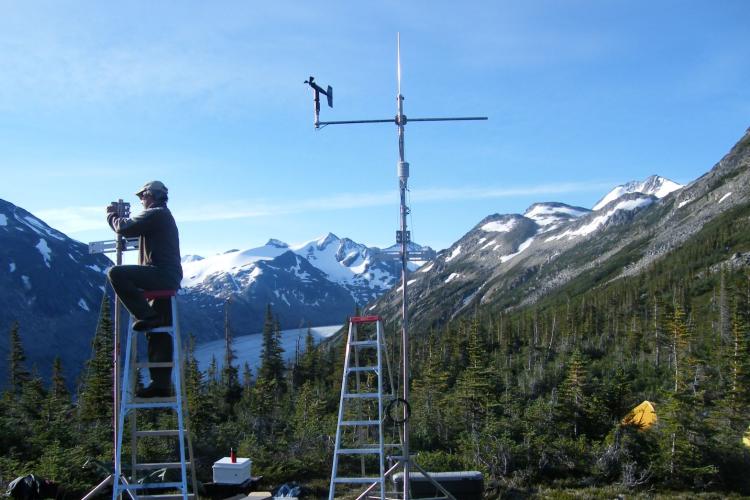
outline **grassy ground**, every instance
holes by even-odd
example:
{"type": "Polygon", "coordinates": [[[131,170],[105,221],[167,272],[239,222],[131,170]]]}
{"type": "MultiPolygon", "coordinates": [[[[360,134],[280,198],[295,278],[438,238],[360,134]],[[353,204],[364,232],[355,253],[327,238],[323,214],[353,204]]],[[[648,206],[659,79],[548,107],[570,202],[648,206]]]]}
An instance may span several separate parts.
{"type": "Polygon", "coordinates": [[[736,499],[749,498],[741,495],[721,493],[662,491],[634,491],[621,487],[607,486],[609,487],[576,489],[569,488],[565,489],[540,488],[534,492],[514,491],[501,492],[499,496],[489,497],[494,499],[511,500],[594,500],[600,499],[621,500],[679,500],[688,499],[711,500],[736,499]]]}

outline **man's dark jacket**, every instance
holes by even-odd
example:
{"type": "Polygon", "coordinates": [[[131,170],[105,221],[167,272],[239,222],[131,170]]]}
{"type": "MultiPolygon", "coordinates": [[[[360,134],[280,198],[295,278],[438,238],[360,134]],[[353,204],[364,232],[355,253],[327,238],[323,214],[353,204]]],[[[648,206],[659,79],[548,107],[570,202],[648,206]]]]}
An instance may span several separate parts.
{"type": "Polygon", "coordinates": [[[131,219],[119,217],[113,213],[108,214],[107,220],[112,229],[118,234],[129,238],[139,236],[139,265],[154,266],[165,271],[174,281],[173,288],[179,288],[182,277],[182,271],[179,247],[179,239],[178,230],[174,219],[169,209],[164,204],[146,209],[131,219]]]}

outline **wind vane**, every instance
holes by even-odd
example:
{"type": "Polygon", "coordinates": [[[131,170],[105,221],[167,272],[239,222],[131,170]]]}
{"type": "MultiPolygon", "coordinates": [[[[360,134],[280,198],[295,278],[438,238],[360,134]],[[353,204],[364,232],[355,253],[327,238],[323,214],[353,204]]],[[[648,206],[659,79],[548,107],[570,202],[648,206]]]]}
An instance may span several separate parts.
{"type": "Polygon", "coordinates": [[[469,121],[488,120],[486,116],[421,118],[407,118],[403,111],[403,97],[401,88],[400,33],[397,38],[397,113],[394,118],[384,119],[334,121],[320,121],[320,94],[326,95],[329,108],[333,106],[333,90],[331,85],[324,89],[316,83],[312,75],[304,83],[312,87],[314,99],[314,128],[319,129],[329,125],[363,124],[372,123],[395,123],[398,128],[398,140],[399,160],[397,166],[400,196],[400,229],[396,233],[396,242],[401,245],[400,258],[401,262],[402,300],[402,327],[401,344],[403,365],[402,366],[403,434],[403,457],[398,457],[403,466],[403,499],[409,500],[409,482],[411,458],[409,452],[409,379],[410,375],[408,325],[408,302],[407,298],[408,272],[410,233],[407,229],[407,216],[411,212],[406,203],[406,196],[409,173],[409,163],[405,161],[404,148],[404,130],[407,122],[469,121]]]}

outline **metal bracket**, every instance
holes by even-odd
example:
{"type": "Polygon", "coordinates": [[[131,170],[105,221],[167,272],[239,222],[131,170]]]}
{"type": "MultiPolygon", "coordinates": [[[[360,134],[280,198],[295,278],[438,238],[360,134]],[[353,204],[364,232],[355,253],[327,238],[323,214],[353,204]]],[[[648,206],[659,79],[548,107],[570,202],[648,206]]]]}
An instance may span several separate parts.
{"type": "MultiPolygon", "coordinates": [[[[89,254],[110,253],[116,252],[118,249],[118,239],[113,240],[108,240],[91,242],[88,244],[89,254]]],[[[123,244],[121,249],[122,251],[135,250],[139,248],[139,238],[128,238],[122,240],[124,244],[123,244]]]]}
{"type": "Polygon", "coordinates": [[[396,243],[399,244],[405,243],[403,242],[409,243],[411,242],[411,238],[410,231],[405,231],[397,230],[396,233],[396,243]],[[405,233],[405,237],[404,239],[404,235],[405,233]]]}

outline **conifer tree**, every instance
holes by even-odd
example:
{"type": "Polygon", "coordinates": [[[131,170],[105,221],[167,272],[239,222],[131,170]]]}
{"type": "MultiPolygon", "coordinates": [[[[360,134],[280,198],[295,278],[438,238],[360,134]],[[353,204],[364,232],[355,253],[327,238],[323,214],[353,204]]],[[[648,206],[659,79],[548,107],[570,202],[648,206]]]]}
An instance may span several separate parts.
{"type": "Polygon", "coordinates": [[[295,386],[301,386],[305,381],[312,380],[318,380],[318,371],[319,358],[318,352],[315,346],[315,338],[310,327],[308,326],[305,338],[305,346],[304,351],[301,355],[295,371],[295,386]]]}
{"type": "Polygon", "coordinates": [[[243,366],[242,387],[244,391],[248,390],[252,385],[252,371],[248,363],[249,362],[244,362],[243,366]]]}
{"type": "Polygon", "coordinates": [[[229,314],[229,309],[230,299],[228,299],[225,306],[225,346],[224,361],[222,369],[221,380],[224,402],[227,407],[228,412],[231,413],[231,409],[236,402],[240,399],[242,392],[242,388],[240,384],[238,369],[234,364],[237,358],[233,346],[233,338],[230,325],[229,314]]]}
{"type": "Polygon", "coordinates": [[[284,382],[284,365],[282,355],[283,351],[280,344],[280,332],[278,328],[278,320],[275,320],[272,312],[271,305],[268,303],[264,323],[261,356],[261,362],[258,373],[258,379],[271,380],[275,381],[275,386],[281,390],[284,382]]]}
{"type": "Polygon", "coordinates": [[[687,383],[689,383],[689,370],[690,366],[689,353],[689,333],[685,319],[685,314],[684,309],[680,303],[675,303],[671,324],[671,345],[673,365],[674,388],[674,392],[679,392],[684,390],[687,383]]]}
{"type": "Polygon", "coordinates": [[[715,438],[724,456],[729,456],[738,452],[739,443],[737,436],[747,434],[747,413],[750,408],[750,360],[748,360],[748,330],[746,321],[741,311],[741,299],[734,301],[732,313],[731,330],[731,343],[727,346],[723,361],[726,366],[727,374],[727,380],[725,394],[723,398],[717,402],[712,421],[716,432],[715,438]]]}
{"type": "MultiPolygon", "coordinates": [[[[702,430],[705,427],[700,416],[698,393],[692,383],[691,373],[695,371],[695,359],[691,354],[691,330],[685,320],[685,312],[681,301],[676,299],[670,325],[670,333],[674,383],[660,414],[661,438],[659,442],[662,464],[667,480],[674,485],[690,484],[700,470],[701,452],[698,443],[706,440],[702,430]]],[[[710,467],[704,471],[711,472],[710,467]]]]}
{"type": "Polygon", "coordinates": [[[291,425],[297,451],[298,459],[304,460],[306,470],[312,467],[322,468],[329,466],[330,440],[330,435],[332,431],[332,415],[326,412],[325,405],[325,399],[316,387],[313,380],[307,380],[302,385],[298,394],[293,410],[291,425]]]}
{"type": "Polygon", "coordinates": [[[444,362],[439,348],[436,344],[436,338],[432,337],[429,342],[427,358],[420,376],[414,378],[412,400],[414,419],[419,423],[413,427],[414,436],[419,439],[425,445],[431,448],[439,446],[441,442],[445,443],[449,437],[449,431],[456,428],[450,425],[450,420],[447,414],[445,400],[448,396],[448,374],[444,367],[444,362]]]}
{"type": "Polygon", "coordinates": [[[588,401],[586,391],[587,380],[587,375],[583,357],[579,349],[575,349],[570,358],[568,365],[566,377],[562,385],[561,395],[562,413],[569,422],[572,427],[572,431],[573,437],[577,437],[579,433],[582,421],[586,414],[588,401]]]}
{"type": "Polygon", "coordinates": [[[17,321],[11,326],[10,333],[10,347],[8,357],[9,375],[9,386],[15,394],[20,394],[24,383],[28,382],[31,378],[30,373],[25,366],[25,362],[26,358],[20,337],[19,324],[17,321]]]}
{"type": "Polygon", "coordinates": [[[722,265],[720,273],[719,295],[718,299],[719,319],[718,325],[719,335],[722,343],[731,343],[732,341],[731,323],[729,301],[729,295],[727,283],[727,269],[722,265]]]}
{"type": "Polygon", "coordinates": [[[71,425],[72,403],[69,392],[64,379],[61,360],[59,356],[54,359],[50,388],[43,403],[42,418],[43,432],[45,443],[54,440],[68,447],[74,446],[77,442],[73,436],[75,432],[71,425]]]}
{"type": "Polygon", "coordinates": [[[728,397],[730,407],[733,413],[739,416],[746,411],[750,402],[750,366],[748,342],[748,329],[746,320],[740,309],[740,300],[736,300],[732,311],[730,355],[729,364],[730,369],[728,397]]]}
{"type": "Polygon", "coordinates": [[[660,367],[662,358],[661,348],[664,343],[664,310],[662,301],[658,294],[654,293],[653,296],[653,312],[652,316],[653,326],[653,339],[654,365],[658,368],[660,367]]]}
{"type": "Polygon", "coordinates": [[[113,341],[114,336],[109,299],[105,293],[102,300],[96,333],[92,341],[92,355],[88,362],[82,385],[79,394],[79,417],[84,422],[95,422],[99,425],[108,427],[112,419],[113,403],[113,368],[112,363],[113,341]]]}
{"type": "Polygon", "coordinates": [[[480,428],[492,404],[492,398],[487,396],[492,392],[492,373],[488,370],[487,353],[481,341],[478,318],[475,314],[468,326],[468,335],[466,349],[467,366],[458,378],[455,389],[456,396],[461,413],[460,418],[472,433],[476,433],[480,428]]]}
{"type": "Polygon", "coordinates": [[[53,362],[53,367],[51,381],[51,394],[56,398],[63,399],[69,397],[69,392],[66,385],[65,379],[63,374],[62,361],[60,357],[56,356],[53,362]]]}
{"type": "Polygon", "coordinates": [[[185,391],[186,395],[188,412],[193,432],[201,432],[205,429],[206,423],[210,420],[208,415],[212,410],[207,407],[203,389],[203,375],[200,370],[197,359],[195,357],[195,337],[191,332],[188,336],[188,341],[184,356],[185,370],[184,368],[185,384],[185,391]]]}

